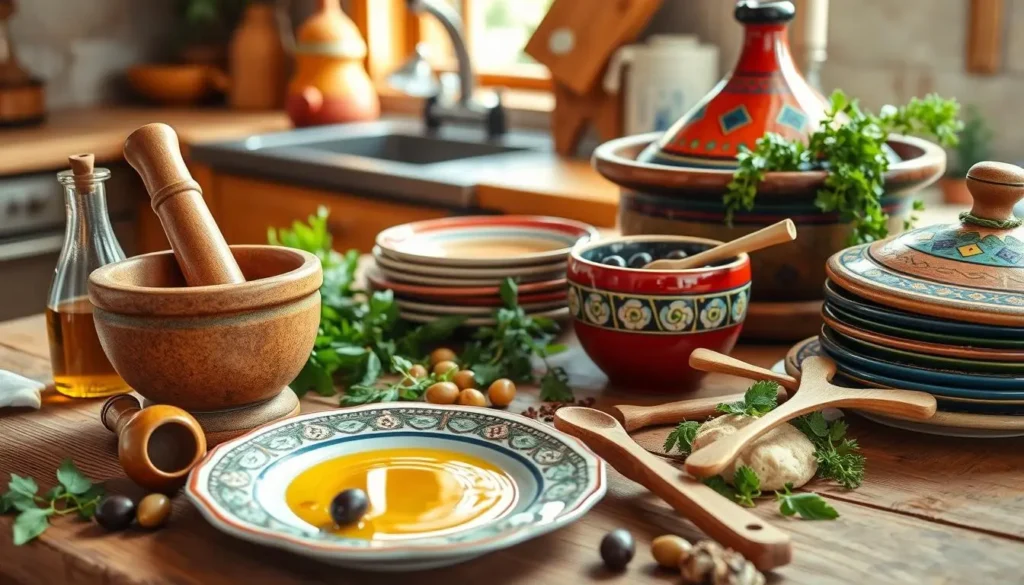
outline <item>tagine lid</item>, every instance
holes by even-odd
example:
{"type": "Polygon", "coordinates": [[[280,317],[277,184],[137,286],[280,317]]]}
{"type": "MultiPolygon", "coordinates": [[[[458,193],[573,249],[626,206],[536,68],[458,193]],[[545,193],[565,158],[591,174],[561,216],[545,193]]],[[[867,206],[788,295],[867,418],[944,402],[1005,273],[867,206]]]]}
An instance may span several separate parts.
{"type": "Polygon", "coordinates": [[[795,17],[795,7],[791,1],[768,1],[744,0],[736,4],[734,16],[745,29],[744,44],[735,68],[708,95],[678,121],[656,142],[640,154],[641,162],[700,168],[735,168],[737,155],[742,145],[753,149],[756,141],[770,131],[788,139],[806,142],[825,116],[827,105],[825,98],[810,86],[797,69],[790,52],[787,35],[788,24],[795,17]]]}
{"type": "Polygon", "coordinates": [[[1021,219],[1014,217],[1013,208],[1024,196],[1024,169],[1014,165],[995,162],[981,162],[970,168],[967,177],[967,185],[975,201],[971,211],[962,213],[959,223],[934,225],[913,230],[889,239],[846,249],[833,256],[827,264],[828,275],[838,286],[881,304],[946,319],[1010,326],[1024,326],[1024,227],[1021,219]]]}

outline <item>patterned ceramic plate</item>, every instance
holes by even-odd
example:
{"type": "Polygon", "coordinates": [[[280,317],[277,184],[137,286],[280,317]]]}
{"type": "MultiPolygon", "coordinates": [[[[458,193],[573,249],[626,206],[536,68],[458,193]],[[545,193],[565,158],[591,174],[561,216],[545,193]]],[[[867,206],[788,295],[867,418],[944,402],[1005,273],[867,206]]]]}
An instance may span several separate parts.
{"type": "MultiPolygon", "coordinates": [[[[928,422],[911,421],[856,411],[859,415],[884,425],[920,433],[967,438],[999,438],[1024,436],[1024,416],[975,414],[938,411],[928,422]]],[[[819,339],[815,336],[800,341],[791,348],[784,359],[775,365],[772,369],[800,378],[800,365],[807,357],[824,355],[819,339]]]]}
{"type": "MultiPolygon", "coordinates": [[[[402,294],[418,298],[457,299],[463,297],[474,297],[491,296],[498,297],[500,290],[500,283],[487,286],[459,286],[458,282],[447,281],[446,286],[420,285],[397,282],[382,275],[378,269],[372,268],[366,272],[366,279],[374,289],[391,289],[397,294],[402,294]]],[[[535,293],[547,293],[556,290],[564,298],[567,280],[564,276],[560,278],[541,282],[526,283],[519,285],[520,300],[527,302],[533,300],[526,298],[535,293]]]]}
{"type": "MultiPolygon", "coordinates": [[[[483,287],[500,286],[504,281],[506,276],[476,278],[466,278],[453,275],[445,276],[428,276],[403,272],[386,267],[378,261],[377,268],[384,277],[397,282],[440,287],[450,287],[454,286],[465,287],[485,286],[483,287]]],[[[515,278],[522,284],[541,281],[549,281],[563,279],[567,269],[563,264],[559,270],[538,275],[515,278]]]]}
{"type": "Polygon", "coordinates": [[[216,528],[242,539],[287,550],[341,566],[372,571],[410,571],[451,565],[534,538],[577,520],[606,493],[605,464],[581,442],[534,420],[491,409],[395,402],[315,413],[271,424],[216,447],[191,473],[185,493],[216,528]],[[382,541],[340,537],[320,530],[297,517],[285,503],[284,490],[297,475],[318,463],[346,454],[409,446],[454,450],[483,459],[509,474],[519,493],[515,505],[491,522],[438,536],[382,541]]]}
{"type": "MultiPolygon", "coordinates": [[[[401,310],[424,314],[439,315],[460,315],[489,317],[494,315],[496,307],[464,305],[438,304],[400,299],[395,300],[401,310]]],[[[524,304],[519,305],[528,313],[536,313],[565,307],[567,302],[564,298],[560,300],[524,304]]]]}
{"type": "Polygon", "coordinates": [[[377,236],[376,243],[384,255],[402,261],[419,262],[436,266],[487,267],[517,266],[543,264],[566,259],[573,245],[583,239],[597,239],[598,233],[594,227],[580,222],[554,217],[509,215],[505,216],[475,216],[455,217],[409,223],[384,230],[377,236]]]}
{"type": "Polygon", "coordinates": [[[826,300],[823,309],[823,313],[848,325],[868,331],[909,339],[924,341],[930,343],[955,346],[1000,349],[1019,351],[1024,350],[1024,339],[1000,339],[969,337],[937,333],[927,330],[916,330],[892,325],[883,320],[869,320],[844,310],[826,300]]]}
{"type": "Polygon", "coordinates": [[[458,267],[452,266],[434,266],[420,263],[397,260],[384,255],[381,249],[375,246],[373,250],[373,255],[377,264],[382,267],[407,273],[428,276],[436,276],[461,278],[489,278],[520,277],[525,281],[531,279],[536,280],[537,275],[544,276],[559,272],[564,273],[566,269],[565,259],[559,258],[552,262],[544,264],[521,266],[514,266],[491,268],[458,267]]]}

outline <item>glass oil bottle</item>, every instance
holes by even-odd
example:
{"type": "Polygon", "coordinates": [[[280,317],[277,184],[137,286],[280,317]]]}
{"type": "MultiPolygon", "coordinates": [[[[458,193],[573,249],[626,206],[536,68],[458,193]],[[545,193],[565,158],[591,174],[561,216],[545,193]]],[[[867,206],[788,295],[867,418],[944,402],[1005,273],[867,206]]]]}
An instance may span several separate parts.
{"type": "Polygon", "coordinates": [[[93,168],[93,155],[77,155],[70,157],[72,169],[58,173],[57,178],[64,188],[67,218],[65,237],[48,298],[46,319],[52,366],[56,390],[66,396],[85,398],[103,397],[131,391],[116,372],[101,347],[93,320],[93,306],[88,297],[87,287],[89,274],[98,267],[125,259],[125,255],[113,231],[106,205],[105,181],[110,177],[109,169],[93,168]]]}

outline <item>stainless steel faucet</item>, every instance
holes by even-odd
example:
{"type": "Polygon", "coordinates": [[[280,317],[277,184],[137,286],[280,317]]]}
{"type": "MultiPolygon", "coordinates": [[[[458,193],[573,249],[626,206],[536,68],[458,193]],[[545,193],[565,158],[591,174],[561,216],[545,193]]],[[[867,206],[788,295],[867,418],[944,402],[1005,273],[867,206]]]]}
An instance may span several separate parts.
{"type": "Polygon", "coordinates": [[[457,12],[445,2],[437,0],[407,0],[408,7],[413,13],[429,14],[439,21],[450,38],[456,55],[459,84],[459,99],[452,101],[442,92],[443,84],[439,85],[433,79],[433,71],[425,65],[423,51],[417,48],[409,62],[389,76],[389,82],[398,89],[410,93],[420,93],[413,88],[430,88],[430,95],[425,96],[424,118],[427,128],[436,129],[445,121],[484,122],[489,136],[497,136],[505,133],[507,128],[506,117],[499,92],[490,92],[474,97],[475,79],[463,32],[462,20],[457,12]]]}

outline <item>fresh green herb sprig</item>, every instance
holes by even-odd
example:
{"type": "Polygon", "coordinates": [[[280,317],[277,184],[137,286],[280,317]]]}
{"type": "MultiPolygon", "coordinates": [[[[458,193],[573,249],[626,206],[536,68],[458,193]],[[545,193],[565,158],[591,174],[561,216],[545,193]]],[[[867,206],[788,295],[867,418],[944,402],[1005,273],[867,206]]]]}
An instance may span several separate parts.
{"type": "Polygon", "coordinates": [[[352,406],[372,403],[402,401],[421,401],[427,389],[435,383],[449,381],[458,370],[453,368],[451,371],[440,374],[429,373],[425,376],[418,378],[409,373],[413,365],[409,360],[398,356],[392,356],[392,370],[400,375],[400,379],[390,383],[358,384],[348,387],[341,399],[341,406],[352,406]]]}
{"type": "Polygon", "coordinates": [[[856,99],[850,99],[839,89],[831,95],[827,115],[817,130],[811,134],[807,146],[770,133],[757,140],[753,150],[743,147],[737,157],[738,166],[723,198],[726,208],[726,221],[731,224],[735,212],[753,210],[758,187],[766,172],[824,169],[827,174],[823,189],[818,191],[815,205],[824,212],[838,212],[841,218],[852,224],[851,243],[869,242],[888,236],[887,217],[879,202],[884,192],[884,174],[890,169],[886,141],[891,133],[911,134],[933,137],[943,146],[955,146],[964,123],[958,119],[960,106],[956,100],[946,100],[932,93],[922,99],[914,98],[902,107],[886,106],[876,115],[863,111],[856,99]]]}
{"type": "Polygon", "coordinates": [[[848,426],[841,418],[829,423],[820,412],[814,412],[793,420],[792,424],[806,435],[815,446],[815,453],[818,464],[818,476],[835,481],[847,489],[854,489],[860,486],[864,478],[865,458],[860,452],[857,440],[846,437],[848,426]]]}
{"type": "Polygon", "coordinates": [[[775,491],[776,500],[780,506],[780,514],[789,517],[797,515],[806,520],[832,520],[839,517],[839,513],[823,498],[819,495],[811,492],[796,493],[792,492],[793,485],[787,482],[782,491],[775,491]]]}
{"type": "Polygon", "coordinates": [[[760,487],[760,479],[754,470],[748,466],[739,466],[734,473],[733,485],[736,492],[736,501],[741,505],[747,507],[755,507],[754,500],[762,495],[760,487]]]}
{"type": "Polygon", "coordinates": [[[32,477],[23,477],[13,473],[8,484],[8,491],[0,497],[0,514],[17,513],[13,526],[13,541],[16,546],[22,545],[41,535],[49,526],[50,518],[76,513],[80,518],[89,519],[94,516],[97,504],[103,495],[103,486],[92,483],[74,464],[70,459],[65,459],[56,470],[58,484],[42,495],[38,494],[39,488],[37,483],[32,477]]]}
{"type": "Polygon", "coordinates": [[[487,388],[493,381],[505,377],[517,382],[528,383],[534,382],[533,365],[534,356],[544,361],[546,371],[541,380],[541,400],[553,402],[570,402],[575,399],[568,383],[569,377],[562,367],[552,367],[546,359],[567,349],[565,345],[552,343],[559,331],[559,325],[550,318],[529,316],[518,303],[518,287],[514,280],[506,278],[500,287],[500,295],[504,305],[495,312],[496,325],[489,327],[480,327],[460,357],[460,363],[474,372],[476,381],[481,388],[487,388]]]}
{"type": "Polygon", "coordinates": [[[676,429],[670,432],[665,441],[663,447],[664,451],[671,454],[674,449],[680,454],[688,455],[692,452],[693,446],[693,442],[700,427],[700,423],[693,421],[685,421],[678,424],[676,429]]]}
{"type": "Polygon", "coordinates": [[[742,401],[731,403],[722,403],[717,405],[716,410],[721,413],[754,417],[760,417],[777,407],[778,384],[771,381],[762,380],[756,382],[748,388],[742,401]]]}
{"type": "Polygon", "coordinates": [[[327,228],[328,211],[322,207],[304,223],[297,221],[288,229],[268,229],[268,243],[304,250],[314,254],[320,259],[324,274],[324,283],[321,288],[321,318],[317,337],[310,358],[290,386],[300,396],[311,390],[325,396],[334,396],[337,385],[371,387],[381,375],[388,373],[402,374],[395,366],[401,363],[393,358],[419,359],[430,344],[450,337],[455,329],[465,321],[465,316],[447,316],[424,325],[414,326],[400,319],[398,306],[390,289],[368,293],[354,289],[359,258],[359,251],[351,250],[343,255],[332,249],[332,237],[327,228]]]}

